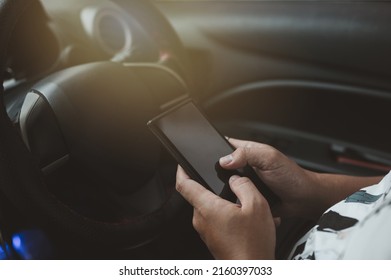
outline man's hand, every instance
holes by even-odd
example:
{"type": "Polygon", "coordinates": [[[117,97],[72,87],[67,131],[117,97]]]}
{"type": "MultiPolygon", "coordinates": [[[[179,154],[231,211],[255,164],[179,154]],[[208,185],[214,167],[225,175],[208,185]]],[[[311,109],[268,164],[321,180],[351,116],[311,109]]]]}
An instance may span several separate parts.
{"type": "Polygon", "coordinates": [[[220,164],[223,168],[230,169],[237,169],[243,167],[247,164],[253,167],[258,175],[271,190],[280,197],[282,203],[273,210],[274,215],[283,217],[296,216],[305,217],[313,219],[317,219],[329,207],[361,188],[379,182],[382,177],[358,177],[330,174],[322,174],[306,170],[300,167],[294,162],[277,150],[270,146],[259,143],[234,139],[229,139],[230,143],[237,148],[232,154],[220,159],[220,164]]]}
{"type": "Polygon", "coordinates": [[[312,208],[313,190],[316,186],[311,173],[301,168],[297,164],[269,145],[248,141],[244,141],[230,138],[230,143],[237,148],[232,154],[220,159],[220,164],[223,168],[230,169],[236,169],[241,168],[248,164],[253,167],[258,175],[271,190],[280,197],[282,203],[273,209],[274,215],[286,217],[291,216],[307,216],[313,212],[308,210],[312,208]]]}
{"type": "Polygon", "coordinates": [[[248,178],[235,176],[231,177],[230,182],[230,187],[240,201],[240,205],[225,200],[217,196],[196,182],[190,179],[179,165],[177,173],[177,180],[176,187],[178,191],[194,208],[193,225],[215,258],[220,259],[273,259],[275,247],[275,227],[268,203],[248,178]]]}

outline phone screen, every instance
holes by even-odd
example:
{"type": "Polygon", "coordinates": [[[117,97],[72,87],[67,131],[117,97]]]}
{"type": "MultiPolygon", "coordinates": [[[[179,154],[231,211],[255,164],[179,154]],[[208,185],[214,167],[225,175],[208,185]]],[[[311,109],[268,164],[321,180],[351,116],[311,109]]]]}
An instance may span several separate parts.
{"type": "Polygon", "coordinates": [[[219,172],[220,170],[218,163],[220,157],[225,156],[233,152],[233,149],[226,141],[200,112],[194,104],[189,102],[157,120],[156,124],[170,141],[205,182],[215,193],[220,194],[227,183],[219,172]]]}
{"type": "Polygon", "coordinates": [[[193,102],[186,102],[157,117],[147,124],[158,137],[177,160],[178,162],[193,179],[204,185],[222,197],[232,201],[236,199],[230,189],[228,182],[230,177],[235,174],[249,177],[257,186],[260,191],[265,194],[267,199],[274,194],[268,189],[264,185],[252,168],[248,166],[243,169],[237,170],[226,170],[221,167],[219,163],[219,159],[224,156],[228,155],[235,150],[224,137],[215,128],[193,102]]]}

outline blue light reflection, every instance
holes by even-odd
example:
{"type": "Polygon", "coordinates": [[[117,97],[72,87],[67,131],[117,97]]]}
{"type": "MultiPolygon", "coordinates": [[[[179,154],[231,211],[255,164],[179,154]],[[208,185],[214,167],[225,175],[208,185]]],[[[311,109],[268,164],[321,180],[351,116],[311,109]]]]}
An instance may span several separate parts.
{"type": "Polygon", "coordinates": [[[22,244],[21,239],[18,235],[14,235],[16,236],[13,236],[12,240],[12,244],[15,249],[20,249],[22,244]]]}
{"type": "Polygon", "coordinates": [[[5,247],[0,245],[0,260],[6,260],[10,259],[10,249],[8,245],[6,244],[5,243],[5,247]]]}
{"type": "Polygon", "coordinates": [[[40,259],[50,259],[52,256],[52,246],[49,240],[43,231],[39,230],[26,230],[15,234],[12,237],[12,246],[14,250],[21,259],[29,260],[40,259]]]}

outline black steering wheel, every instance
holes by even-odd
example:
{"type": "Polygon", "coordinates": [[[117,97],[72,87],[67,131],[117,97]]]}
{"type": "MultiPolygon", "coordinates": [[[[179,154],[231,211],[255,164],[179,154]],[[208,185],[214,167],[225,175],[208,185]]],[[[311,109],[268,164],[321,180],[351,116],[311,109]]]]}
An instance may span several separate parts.
{"type": "MultiPolygon", "coordinates": [[[[22,214],[43,226],[57,238],[78,240],[82,243],[120,249],[142,244],[158,235],[183,208],[185,204],[174,188],[175,163],[165,157],[159,144],[145,126],[147,121],[160,112],[171,99],[188,95],[185,52],[176,34],[166,19],[148,0],[112,0],[115,4],[128,13],[152,34],[159,34],[154,40],[158,48],[175,59],[175,66],[170,68],[158,63],[141,63],[125,65],[111,61],[90,63],[73,67],[54,73],[37,83],[27,95],[20,115],[20,132],[13,125],[7,116],[2,93],[0,113],[0,191],[22,214]]],[[[36,0],[1,0],[0,5],[0,38],[2,45],[0,52],[1,70],[5,69],[6,46],[17,20],[36,0]]]]}

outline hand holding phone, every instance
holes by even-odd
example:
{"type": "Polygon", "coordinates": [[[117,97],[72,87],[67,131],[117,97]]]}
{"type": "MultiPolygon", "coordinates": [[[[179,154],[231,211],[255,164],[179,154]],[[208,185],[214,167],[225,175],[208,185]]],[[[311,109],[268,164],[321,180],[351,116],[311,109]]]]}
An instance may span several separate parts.
{"type": "Polygon", "coordinates": [[[248,166],[238,170],[227,170],[222,168],[219,163],[220,158],[232,153],[234,149],[224,136],[222,136],[201,111],[191,100],[186,100],[148,122],[148,126],[187,173],[191,178],[223,198],[232,201],[236,201],[236,197],[232,192],[229,186],[229,178],[233,175],[245,176],[251,179],[258,189],[268,201],[271,206],[279,200],[279,199],[260,179],[252,168],[248,166]]]}

